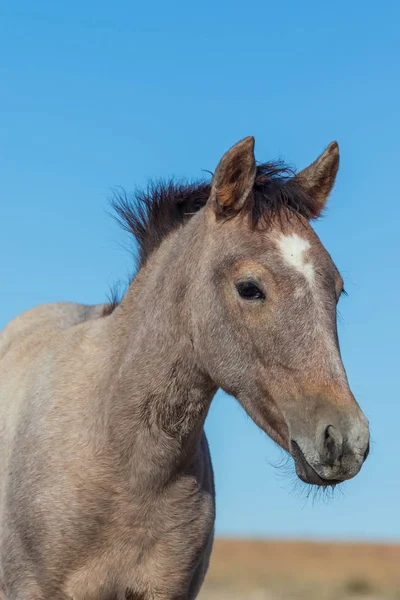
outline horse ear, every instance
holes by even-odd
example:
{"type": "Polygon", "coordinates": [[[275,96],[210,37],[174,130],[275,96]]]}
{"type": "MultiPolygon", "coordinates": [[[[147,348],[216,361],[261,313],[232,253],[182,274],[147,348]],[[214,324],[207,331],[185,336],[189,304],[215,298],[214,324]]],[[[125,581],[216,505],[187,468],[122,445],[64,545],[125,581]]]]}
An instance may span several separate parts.
{"type": "Polygon", "coordinates": [[[313,163],[298,173],[294,178],[305,192],[315,200],[315,212],[314,217],[318,217],[324,208],[328,197],[334,185],[339,166],[339,145],[334,140],[327,148],[313,163]]]}
{"type": "Polygon", "coordinates": [[[219,163],[213,177],[211,189],[210,200],[213,209],[219,214],[224,214],[233,212],[237,212],[242,208],[252,189],[254,184],[256,172],[256,166],[254,154],[254,137],[250,136],[243,139],[226,152],[219,163]]]}

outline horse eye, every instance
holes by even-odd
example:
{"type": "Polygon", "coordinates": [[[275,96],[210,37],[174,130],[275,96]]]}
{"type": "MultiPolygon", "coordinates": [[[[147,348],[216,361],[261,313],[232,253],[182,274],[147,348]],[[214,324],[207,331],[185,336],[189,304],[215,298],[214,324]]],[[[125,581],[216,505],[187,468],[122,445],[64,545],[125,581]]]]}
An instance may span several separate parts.
{"type": "Polygon", "coordinates": [[[265,300],[265,294],[262,289],[260,289],[254,282],[248,281],[246,282],[242,282],[237,284],[237,290],[239,294],[243,299],[250,300],[265,300]]]}

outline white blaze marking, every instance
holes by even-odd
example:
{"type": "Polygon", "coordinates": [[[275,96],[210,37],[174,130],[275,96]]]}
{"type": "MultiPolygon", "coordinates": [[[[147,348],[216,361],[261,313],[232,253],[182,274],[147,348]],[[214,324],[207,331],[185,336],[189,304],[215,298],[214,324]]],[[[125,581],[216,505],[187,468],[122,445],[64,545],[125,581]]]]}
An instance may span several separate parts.
{"type": "MultiPolygon", "coordinates": [[[[327,368],[336,373],[336,376],[346,382],[346,377],[337,347],[332,332],[326,328],[326,313],[323,300],[315,278],[315,273],[314,266],[310,260],[307,260],[307,252],[311,246],[310,242],[296,234],[294,233],[288,235],[281,235],[278,241],[278,246],[285,263],[302,274],[310,286],[314,303],[315,310],[311,326],[316,334],[322,339],[326,350],[326,355],[322,354],[320,359],[327,364],[327,368]]],[[[299,285],[294,291],[296,298],[300,298],[307,293],[307,287],[299,285]]]]}
{"type": "Polygon", "coordinates": [[[304,276],[311,285],[314,280],[314,267],[312,263],[305,258],[305,254],[311,245],[310,242],[302,238],[296,234],[289,235],[282,235],[279,240],[279,248],[286,263],[304,275],[304,276]]]}

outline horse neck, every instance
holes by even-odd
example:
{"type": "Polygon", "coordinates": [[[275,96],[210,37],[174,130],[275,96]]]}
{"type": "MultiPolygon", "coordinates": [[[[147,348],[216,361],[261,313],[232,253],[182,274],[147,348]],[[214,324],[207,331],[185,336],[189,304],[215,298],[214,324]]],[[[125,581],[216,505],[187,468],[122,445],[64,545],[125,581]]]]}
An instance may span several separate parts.
{"type": "Polygon", "coordinates": [[[121,455],[128,461],[135,461],[135,472],[142,465],[144,475],[164,479],[185,468],[198,450],[208,409],[217,388],[198,365],[190,334],[190,308],[187,304],[185,290],[187,281],[182,253],[177,245],[181,236],[176,234],[170,237],[139,272],[130,286],[120,306],[108,317],[112,356],[112,397],[110,409],[111,433],[121,455]]]}

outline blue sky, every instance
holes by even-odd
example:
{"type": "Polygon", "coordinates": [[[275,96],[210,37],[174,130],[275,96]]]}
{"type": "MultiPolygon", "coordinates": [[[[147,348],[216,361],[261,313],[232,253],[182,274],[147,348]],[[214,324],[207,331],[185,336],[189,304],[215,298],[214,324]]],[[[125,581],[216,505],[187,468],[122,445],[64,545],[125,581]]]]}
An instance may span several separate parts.
{"type": "Polygon", "coordinates": [[[253,1],[153,2],[30,2],[23,0],[0,7],[0,230],[0,327],[21,311],[42,302],[63,300],[96,303],[105,299],[110,285],[125,278],[132,268],[127,239],[107,213],[110,190],[119,184],[129,189],[156,176],[200,177],[203,169],[214,169],[222,153],[243,136],[255,135],[258,160],[282,157],[301,169],[310,162],[335,138],[341,147],[341,168],[325,219],[315,227],[343,274],[349,297],[341,300],[339,329],[344,360],[354,393],[371,421],[373,441],[371,456],[360,474],[330,501],[306,499],[304,492],[272,466],[282,453],[259,431],[233,399],[218,393],[207,424],[216,473],[218,508],[217,533],[227,535],[400,539],[399,395],[400,339],[399,301],[400,211],[398,175],[400,118],[400,45],[398,33],[400,3],[390,2],[253,1]]]}

